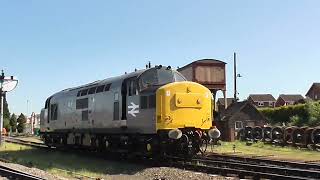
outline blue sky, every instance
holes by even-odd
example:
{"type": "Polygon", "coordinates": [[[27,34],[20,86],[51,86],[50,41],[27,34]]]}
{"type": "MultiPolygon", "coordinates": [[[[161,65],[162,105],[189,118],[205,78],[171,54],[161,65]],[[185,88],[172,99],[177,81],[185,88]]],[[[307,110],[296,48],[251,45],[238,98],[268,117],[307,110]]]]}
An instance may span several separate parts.
{"type": "Polygon", "coordinates": [[[276,97],[281,93],[299,93],[304,95],[313,82],[319,81],[320,53],[319,49],[320,35],[320,1],[280,0],[256,1],[252,0],[214,1],[171,0],[153,1],[146,0],[106,1],[57,0],[53,1],[27,0],[23,1],[3,0],[0,4],[0,68],[4,69],[7,75],[14,75],[18,77],[20,82],[16,90],[8,94],[9,110],[16,113],[27,113],[27,100],[29,100],[29,115],[32,111],[40,112],[46,98],[52,94],[63,89],[131,71],[135,68],[143,68],[149,60],[154,64],[170,65],[174,67],[182,66],[200,58],[215,58],[227,62],[228,94],[233,96],[232,73],[232,58],[234,50],[238,55],[238,68],[243,77],[239,79],[239,88],[240,98],[244,99],[251,93],[271,93],[276,97]]]}

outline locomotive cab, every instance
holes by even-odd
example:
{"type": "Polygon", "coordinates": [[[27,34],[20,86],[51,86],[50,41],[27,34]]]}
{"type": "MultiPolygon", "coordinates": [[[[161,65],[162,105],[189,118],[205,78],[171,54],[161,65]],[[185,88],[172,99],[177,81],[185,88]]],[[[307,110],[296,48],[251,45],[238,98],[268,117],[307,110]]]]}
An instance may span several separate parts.
{"type": "Polygon", "coordinates": [[[150,69],[141,74],[138,79],[139,90],[141,93],[150,92],[155,92],[160,87],[167,84],[175,82],[186,81],[186,80],[179,72],[171,70],[171,66],[165,67],[164,67],[160,65],[150,69]]]}
{"type": "Polygon", "coordinates": [[[179,72],[172,70],[170,66],[166,67],[160,65],[146,70],[138,76],[135,76],[124,79],[121,86],[121,128],[129,132],[134,130],[140,133],[145,134],[156,134],[156,121],[155,117],[156,109],[156,92],[160,87],[169,83],[181,81],[187,81],[179,72]]]}

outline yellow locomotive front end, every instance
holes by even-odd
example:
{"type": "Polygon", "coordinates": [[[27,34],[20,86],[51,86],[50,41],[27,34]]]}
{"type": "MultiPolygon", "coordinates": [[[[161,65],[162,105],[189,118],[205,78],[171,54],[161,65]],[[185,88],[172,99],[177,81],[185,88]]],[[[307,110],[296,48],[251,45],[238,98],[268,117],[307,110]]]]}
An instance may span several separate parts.
{"type": "Polygon", "coordinates": [[[156,94],[156,102],[157,130],[161,130],[165,129],[167,130],[174,129],[193,128],[205,130],[209,130],[212,126],[212,96],[209,90],[205,87],[199,84],[192,82],[184,81],[186,82],[179,82],[171,83],[159,88],[156,94]]]}
{"type": "Polygon", "coordinates": [[[205,151],[208,141],[212,138],[217,138],[220,136],[220,132],[212,126],[213,117],[212,116],[212,108],[213,98],[209,89],[197,83],[186,81],[178,82],[170,83],[159,88],[156,93],[156,127],[159,134],[165,134],[162,136],[167,136],[171,142],[172,151],[187,154],[194,154],[200,151],[205,151]],[[201,148],[205,145],[204,149],[201,148]]]}

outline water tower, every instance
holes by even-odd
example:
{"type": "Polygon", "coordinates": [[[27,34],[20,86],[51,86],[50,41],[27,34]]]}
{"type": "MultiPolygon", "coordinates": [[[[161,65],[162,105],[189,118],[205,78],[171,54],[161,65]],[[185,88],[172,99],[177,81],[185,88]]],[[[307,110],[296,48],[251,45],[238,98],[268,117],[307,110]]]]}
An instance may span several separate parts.
{"type": "Polygon", "coordinates": [[[222,61],[214,59],[202,59],[193,62],[185,66],[178,69],[178,71],[182,74],[190,81],[196,82],[205,86],[210,90],[214,97],[214,100],[216,100],[216,95],[218,91],[222,91],[223,92],[225,108],[227,107],[226,90],[226,63],[222,61]]]}

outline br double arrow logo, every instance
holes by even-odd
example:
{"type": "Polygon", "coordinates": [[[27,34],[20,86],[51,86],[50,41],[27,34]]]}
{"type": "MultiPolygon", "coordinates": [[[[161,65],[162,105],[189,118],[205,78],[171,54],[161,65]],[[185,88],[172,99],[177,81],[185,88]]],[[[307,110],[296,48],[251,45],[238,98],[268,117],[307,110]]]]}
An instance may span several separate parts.
{"type": "Polygon", "coordinates": [[[129,104],[132,104],[128,106],[128,114],[133,115],[131,116],[136,117],[136,114],[139,113],[139,105],[137,105],[132,102],[129,104]]]}

